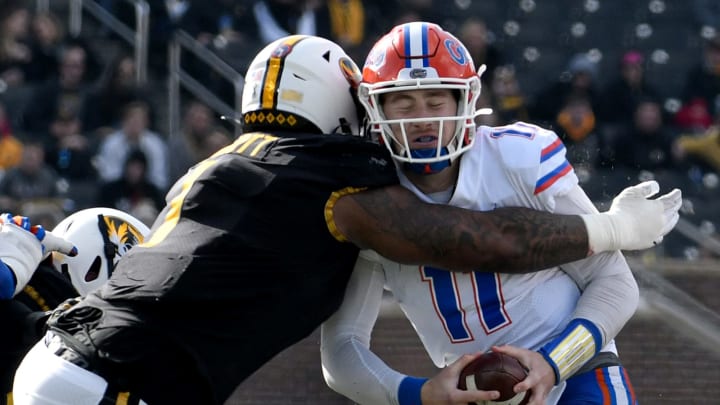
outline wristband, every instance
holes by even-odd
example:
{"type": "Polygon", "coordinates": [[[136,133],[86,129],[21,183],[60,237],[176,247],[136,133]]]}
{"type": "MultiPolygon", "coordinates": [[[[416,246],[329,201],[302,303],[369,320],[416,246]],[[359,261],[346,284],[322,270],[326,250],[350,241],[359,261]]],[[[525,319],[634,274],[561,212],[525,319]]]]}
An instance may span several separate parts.
{"type": "Polygon", "coordinates": [[[401,382],[398,389],[398,401],[399,405],[422,405],[421,392],[422,386],[429,380],[426,378],[419,378],[407,376],[401,382]]]}
{"type": "Polygon", "coordinates": [[[566,327],[560,335],[542,347],[539,351],[554,370],[556,379],[556,385],[573,375],[577,370],[598,353],[602,340],[602,336],[600,331],[591,321],[584,319],[573,319],[566,327]]]}

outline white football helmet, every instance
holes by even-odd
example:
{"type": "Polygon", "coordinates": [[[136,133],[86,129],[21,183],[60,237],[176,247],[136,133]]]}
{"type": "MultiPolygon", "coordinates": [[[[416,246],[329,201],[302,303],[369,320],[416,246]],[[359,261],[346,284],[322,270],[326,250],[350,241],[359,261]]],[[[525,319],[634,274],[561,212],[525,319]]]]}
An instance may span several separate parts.
{"type": "Polygon", "coordinates": [[[83,296],[99,287],[108,280],[113,271],[118,260],[133,247],[143,242],[150,231],[148,227],[139,220],[124,212],[110,208],[89,208],[74,213],[63,220],[53,229],[52,233],[73,243],[78,249],[78,255],[73,258],[53,251],[52,263],[54,267],[64,274],[68,275],[75,289],[83,296]]]}
{"type": "Polygon", "coordinates": [[[359,100],[369,115],[369,131],[381,138],[396,160],[413,164],[427,164],[452,160],[470,148],[474,141],[476,116],[488,113],[475,107],[481,91],[480,76],[484,70],[484,64],[479,73],[475,71],[473,60],[465,47],[459,40],[436,24],[424,22],[412,22],[396,26],[373,46],[365,62],[362,81],[359,88],[359,100]],[[428,122],[427,118],[388,120],[382,110],[382,94],[415,89],[449,89],[456,92],[458,100],[456,116],[432,117],[433,121],[440,122],[438,140],[452,138],[445,148],[439,140],[437,148],[421,153],[412,153],[406,134],[406,125],[415,122],[428,122]],[[456,121],[454,134],[442,134],[442,122],[456,121]],[[394,137],[391,128],[392,123],[398,125],[402,132],[394,137]]]}
{"type": "Polygon", "coordinates": [[[359,134],[360,110],[356,93],[361,77],[359,68],[340,46],[324,38],[305,35],[292,35],[275,41],[266,46],[251,63],[246,74],[242,98],[242,115],[245,131],[260,130],[265,128],[301,131],[309,128],[308,132],[359,134]]]}

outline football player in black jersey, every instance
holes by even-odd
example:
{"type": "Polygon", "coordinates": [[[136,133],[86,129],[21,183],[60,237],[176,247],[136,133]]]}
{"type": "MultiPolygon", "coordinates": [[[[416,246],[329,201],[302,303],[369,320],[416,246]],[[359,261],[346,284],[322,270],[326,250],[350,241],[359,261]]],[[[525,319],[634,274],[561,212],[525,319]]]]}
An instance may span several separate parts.
{"type": "Polygon", "coordinates": [[[109,281],[70,309],[58,309],[48,322],[49,334],[30,351],[17,370],[14,387],[16,404],[86,403],[114,402],[161,404],[215,404],[224,402],[241,382],[280,351],[306,337],[337,309],[360,248],[369,248],[399,262],[428,264],[460,270],[527,271],[587,257],[589,253],[607,250],[646,248],[670,230],[676,221],[679,203],[628,195],[619,199],[609,212],[586,217],[553,215],[524,209],[499,209],[489,214],[423,203],[401,186],[386,148],[357,136],[360,121],[354,95],[361,71],[338,45],[314,36],[289,36],[269,44],[253,60],[246,75],[242,103],[243,134],[236,141],[193,167],[173,187],[147,241],[122,258],[109,281]]]}
{"type": "Polygon", "coordinates": [[[44,326],[50,311],[67,300],[87,293],[107,280],[118,258],[135,245],[148,233],[149,229],[137,219],[123,212],[109,208],[94,208],[76,212],[63,220],[51,232],[32,226],[28,218],[6,214],[0,215],[0,270],[1,290],[12,286],[14,291],[0,294],[0,319],[3,331],[0,335],[0,405],[13,404],[11,391],[14,372],[24,355],[44,334],[44,326]]]}

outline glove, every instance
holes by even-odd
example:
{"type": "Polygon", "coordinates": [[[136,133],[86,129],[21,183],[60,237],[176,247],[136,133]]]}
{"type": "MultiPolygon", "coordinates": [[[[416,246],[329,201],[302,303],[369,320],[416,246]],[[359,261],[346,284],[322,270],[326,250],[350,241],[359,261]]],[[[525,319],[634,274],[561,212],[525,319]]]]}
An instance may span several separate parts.
{"type": "Polygon", "coordinates": [[[607,212],[596,214],[581,215],[587,227],[591,254],[604,251],[623,250],[639,250],[648,248],[660,243],[665,235],[673,229],[679,220],[679,210],[682,204],[682,195],[680,190],[676,189],[655,199],[648,199],[659,192],[659,184],[655,181],[648,181],[624,189],[619,195],[615,197],[610,208],[607,212]]]}
{"type": "Polygon", "coordinates": [[[43,226],[32,226],[27,217],[16,216],[14,217],[9,213],[0,214],[0,258],[12,270],[16,280],[14,295],[23,289],[42,260],[44,254],[48,254],[52,251],[56,251],[73,256],[77,255],[77,248],[71,243],[44,230],[43,226]]]}
{"type": "Polygon", "coordinates": [[[42,252],[45,256],[51,252],[56,251],[67,255],[73,257],[77,255],[77,249],[72,243],[45,230],[43,226],[39,225],[32,226],[29,219],[23,216],[13,216],[8,213],[0,214],[0,224],[8,223],[9,224],[14,224],[31,233],[41,242],[42,252]]]}

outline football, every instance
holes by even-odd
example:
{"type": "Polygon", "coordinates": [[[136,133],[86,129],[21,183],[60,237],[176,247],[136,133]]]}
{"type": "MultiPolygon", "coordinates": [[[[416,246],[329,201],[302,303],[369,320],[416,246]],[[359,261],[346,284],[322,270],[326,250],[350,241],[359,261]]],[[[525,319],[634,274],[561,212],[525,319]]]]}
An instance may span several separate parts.
{"type": "Polygon", "coordinates": [[[463,369],[458,382],[458,388],[464,390],[496,390],[500,392],[500,397],[494,401],[485,401],[475,405],[525,405],[529,400],[530,392],[514,393],[513,387],[527,376],[527,371],[521,363],[513,357],[498,352],[489,352],[481,355],[463,369]]]}

